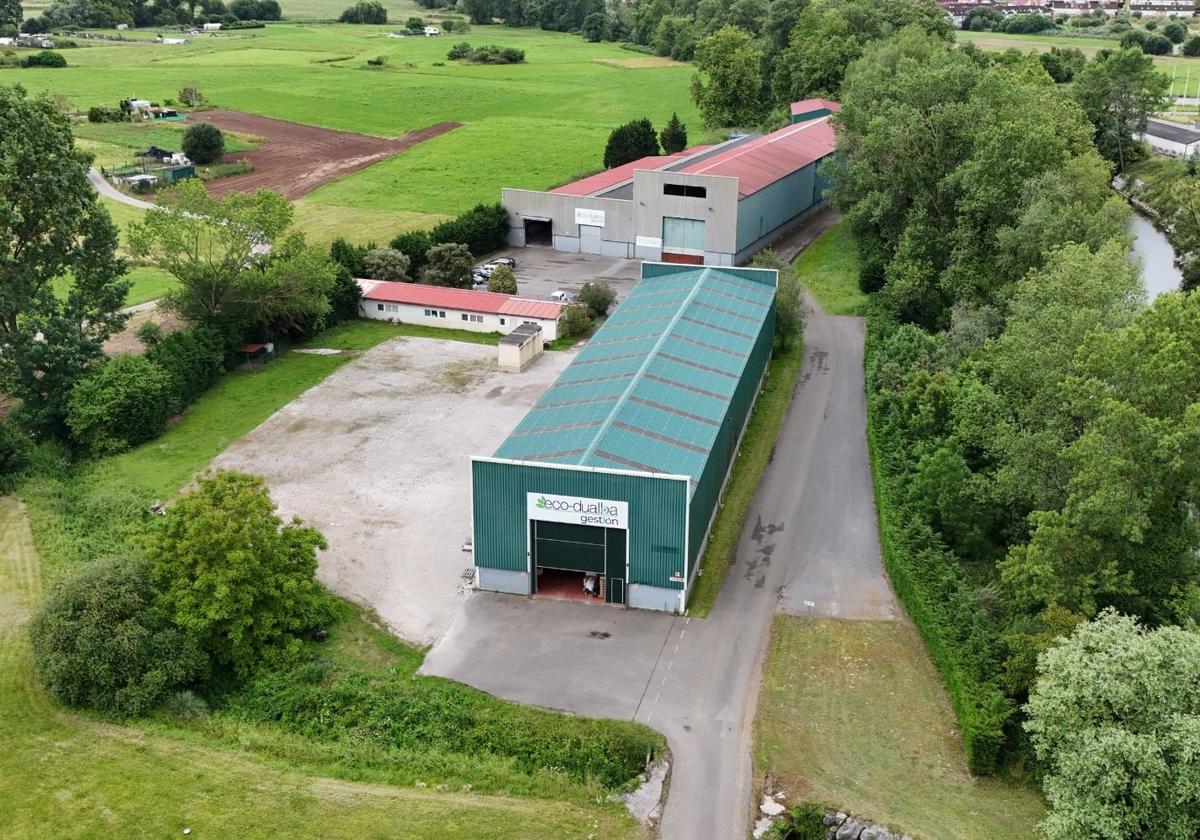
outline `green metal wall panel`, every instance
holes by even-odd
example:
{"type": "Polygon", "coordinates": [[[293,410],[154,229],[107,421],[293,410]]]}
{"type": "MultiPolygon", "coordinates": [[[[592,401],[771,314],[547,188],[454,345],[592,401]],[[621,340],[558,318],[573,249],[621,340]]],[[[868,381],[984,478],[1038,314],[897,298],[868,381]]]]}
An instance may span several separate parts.
{"type": "Polygon", "coordinates": [[[531,492],[595,498],[629,503],[629,582],[678,589],[684,585],[669,579],[685,570],[685,519],[689,484],[686,480],[586,470],[558,468],[554,466],[477,459],[472,464],[473,541],[475,565],[489,568],[523,572],[527,570],[528,535],[526,494],[531,492]]]}
{"type": "Polygon", "coordinates": [[[770,358],[773,346],[774,305],[769,315],[764,321],[750,357],[747,361],[744,372],[729,406],[720,434],[692,496],[690,516],[689,555],[689,571],[693,576],[697,568],[701,545],[719,500],[725,478],[736,454],[736,447],[755,400],[762,377],[770,358]]]}
{"type": "Polygon", "coordinates": [[[819,161],[808,165],[739,201],[737,219],[737,249],[739,253],[757,240],[775,230],[814,206],[820,198],[815,191],[819,161]]]}

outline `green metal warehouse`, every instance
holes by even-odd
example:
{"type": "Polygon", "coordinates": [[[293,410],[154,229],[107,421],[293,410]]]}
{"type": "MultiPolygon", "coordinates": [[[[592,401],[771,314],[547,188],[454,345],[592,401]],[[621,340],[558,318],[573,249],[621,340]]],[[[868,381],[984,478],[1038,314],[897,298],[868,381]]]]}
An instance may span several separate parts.
{"type": "Polygon", "coordinates": [[[772,350],[776,272],[771,270],[644,263],[640,282],[492,456],[472,458],[473,549],[479,589],[534,595],[566,583],[612,604],[683,612],[713,516],[772,350]]]}

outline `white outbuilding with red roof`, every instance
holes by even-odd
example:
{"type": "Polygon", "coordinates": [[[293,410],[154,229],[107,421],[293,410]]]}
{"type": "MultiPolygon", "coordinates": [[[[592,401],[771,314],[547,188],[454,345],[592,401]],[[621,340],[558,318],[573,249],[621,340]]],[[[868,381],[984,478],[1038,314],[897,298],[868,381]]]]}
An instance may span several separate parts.
{"type": "Polygon", "coordinates": [[[496,332],[506,335],[524,322],[541,326],[544,341],[554,341],[558,335],[558,322],[565,304],[497,293],[411,283],[361,279],[357,281],[362,291],[361,313],[364,317],[379,320],[466,330],[485,333],[496,332]]]}

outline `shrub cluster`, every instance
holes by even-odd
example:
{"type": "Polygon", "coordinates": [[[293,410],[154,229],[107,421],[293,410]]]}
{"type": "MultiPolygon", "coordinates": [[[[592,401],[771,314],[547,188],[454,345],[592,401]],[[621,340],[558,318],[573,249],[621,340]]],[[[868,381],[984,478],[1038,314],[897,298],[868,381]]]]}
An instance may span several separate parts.
{"type": "Polygon", "coordinates": [[[111,454],[153,439],[164,431],[168,416],[180,411],[207,390],[224,371],[224,345],[220,336],[208,329],[182,330],[165,337],[152,338],[145,356],[120,356],[104,362],[83,376],[73,387],[69,398],[67,423],[74,441],[94,454],[111,454]]]}
{"type": "MultiPolygon", "coordinates": [[[[913,374],[921,378],[921,356],[925,349],[919,329],[909,326],[897,328],[888,316],[877,310],[870,316],[865,362],[868,395],[868,441],[871,452],[883,559],[894,590],[917,627],[946,685],[961,731],[968,765],[973,773],[987,774],[995,771],[1005,739],[1005,729],[1016,710],[993,676],[1000,671],[1000,641],[977,591],[963,578],[961,566],[917,508],[903,477],[912,471],[911,459],[915,458],[905,426],[908,406],[901,403],[907,398],[897,385],[913,374]]],[[[939,383],[930,381],[922,394],[930,412],[939,411],[939,383]]]]}
{"type": "Polygon", "coordinates": [[[431,244],[460,243],[466,245],[473,256],[479,257],[505,247],[508,228],[508,213],[501,204],[486,205],[481,203],[451,220],[440,223],[431,230],[429,236],[431,244]]]}
{"type": "Polygon", "coordinates": [[[559,319],[559,330],[561,337],[572,338],[583,335],[591,329],[593,322],[585,305],[576,304],[565,307],[559,319]]]}
{"type": "Polygon", "coordinates": [[[378,0],[361,0],[353,6],[346,8],[339,17],[339,22],[351,24],[366,24],[381,25],[387,23],[387,11],[378,0]]]}
{"type": "Polygon", "coordinates": [[[7,481],[24,469],[32,447],[32,440],[22,427],[10,418],[0,419],[0,492],[5,492],[7,481]]]}
{"type": "Polygon", "coordinates": [[[91,123],[118,123],[128,121],[129,117],[127,113],[121,109],[108,106],[91,106],[87,113],[87,120],[91,123]]]}
{"type": "Polygon", "coordinates": [[[22,66],[29,68],[39,67],[44,68],[62,68],[67,66],[66,58],[60,53],[52,50],[42,50],[24,58],[22,62],[22,66]]]}
{"type": "Polygon", "coordinates": [[[455,45],[449,50],[447,57],[451,60],[460,60],[472,63],[505,65],[525,62],[525,52],[516,48],[488,45],[473,47],[467,42],[462,42],[455,45]]]}

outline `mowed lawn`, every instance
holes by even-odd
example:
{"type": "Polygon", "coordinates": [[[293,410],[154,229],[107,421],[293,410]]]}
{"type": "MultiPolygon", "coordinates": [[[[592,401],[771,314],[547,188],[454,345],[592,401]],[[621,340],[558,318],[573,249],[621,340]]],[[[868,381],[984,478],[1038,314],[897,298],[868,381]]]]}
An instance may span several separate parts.
{"type": "MultiPolygon", "coordinates": [[[[1012,48],[1022,51],[1048,52],[1052,47],[1069,48],[1079,48],[1087,57],[1092,57],[1101,49],[1119,49],[1119,40],[1115,38],[1076,36],[1059,34],[1033,35],[965,31],[959,30],[956,34],[960,42],[973,42],[983,50],[1000,51],[1012,48]]],[[[1200,96],[1200,58],[1191,58],[1180,56],[1155,56],[1153,60],[1158,69],[1172,79],[1170,94],[1174,96],[1200,96]]],[[[1194,28],[1189,35],[1198,34],[1194,28]]]]}
{"type": "Polygon", "coordinates": [[[0,70],[0,82],[19,81],[30,89],[62,93],[78,110],[134,95],[157,100],[176,97],[183,86],[197,86],[212,105],[341,130],[391,137],[441,122],[460,122],[462,127],[362,171],[333,182],[301,199],[296,209],[303,228],[322,240],[341,234],[354,241],[384,241],[398,230],[427,227],[480,201],[496,202],[503,186],[544,189],[602,168],[603,149],[611,129],[629,119],[647,116],[660,128],[675,111],[689,128],[692,143],[708,139],[688,93],[692,66],[644,57],[613,44],[590,44],[577,36],[526,29],[475,26],[469,34],[431,38],[387,38],[392,26],[303,25],[282,23],[217,38],[200,37],[183,46],[135,45],[92,46],[71,51],[68,69],[0,70]],[[502,66],[469,65],[447,60],[446,51],[458,41],[514,47],[526,51],[526,64],[502,66]],[[384,57],[381,69],[368,68],[366,60],[384,57]]]}
{"type": "Polygon", "coordinates": [[[1044,815],[1044,803],[1033,789],[995,779],[970,777],[948,699],[915,629],[906,622],[859,622],[779,616],[775,620],[764,673],[755,728],[755,761],[758,777],[769,773],[775,788],[785,791],[788,803],[813,802],[877,821],[920,840],[1019,840],[1036,837],[1035,823],[1044,815]]]}

